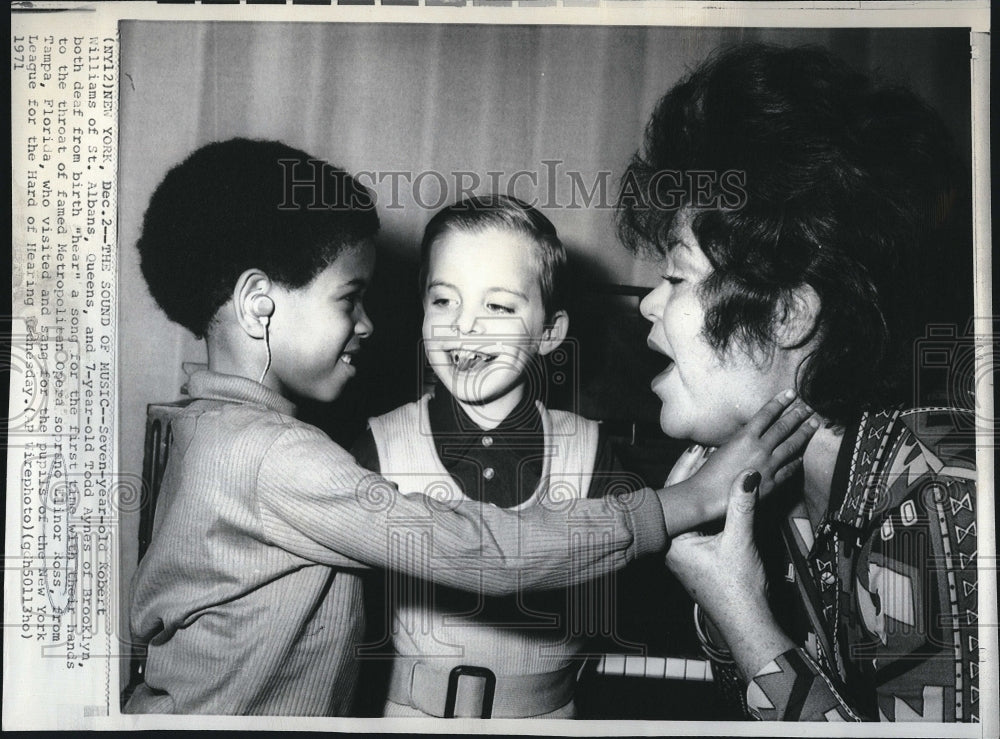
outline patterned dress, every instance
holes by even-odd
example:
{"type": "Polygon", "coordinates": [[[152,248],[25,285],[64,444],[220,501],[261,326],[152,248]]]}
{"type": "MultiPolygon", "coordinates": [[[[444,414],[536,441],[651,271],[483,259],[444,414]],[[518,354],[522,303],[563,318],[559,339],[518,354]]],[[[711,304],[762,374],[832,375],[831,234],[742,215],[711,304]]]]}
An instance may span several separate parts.
{"type": "Polygon", "coordinates": [[[799,648],[788,651],[761,669],[751,682],[746,694],[749,713],[759,719],[795,721],[894,721],[977,722],[980,714],[978,689],[977,546],[975,441],[970,412],[945,408],[866,413],[855,433],[846,434],[834,476],[833,492],[827,514],[814,530],[800,504],[783,524],[786,570],[778,582],[771,582],[771,595],[789,605],[776,610],[799,648]]]}

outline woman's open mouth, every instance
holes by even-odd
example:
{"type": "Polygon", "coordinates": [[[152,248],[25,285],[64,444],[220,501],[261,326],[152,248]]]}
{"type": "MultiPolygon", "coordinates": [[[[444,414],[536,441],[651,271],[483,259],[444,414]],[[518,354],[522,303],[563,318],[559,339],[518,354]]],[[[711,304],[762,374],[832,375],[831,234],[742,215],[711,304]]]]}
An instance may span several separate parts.
{"type": "Polygon", "coordinates": [[[655,392],[658,384],[670,374],[676,365],[676,363],[673,358],[665,355],[667,360],[667,366],[653,378],[650,384],[651,389],[655,392]]]}

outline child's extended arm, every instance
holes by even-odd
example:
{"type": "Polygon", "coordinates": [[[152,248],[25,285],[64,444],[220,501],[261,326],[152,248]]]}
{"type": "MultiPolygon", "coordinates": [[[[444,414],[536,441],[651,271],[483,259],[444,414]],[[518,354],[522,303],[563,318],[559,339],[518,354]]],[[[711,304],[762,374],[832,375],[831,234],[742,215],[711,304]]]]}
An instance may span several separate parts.
{"type": "Polygon", "coordinates": [[[464,499],[446,503],[414,492],[403,494],[391,482],[357,465],[351,456],[319,431],[301,425],[284,432],[272,446],[257,474],[258,509],[271,543],[307,560],[342,567],[359,567],[359,563],[399,571],[448,586],[497,596],[525,590],[559,588],[608,574],[640,556],[665,549],[668,539],[658,494],[647,488],[617,497],[560,501],[543,499],[533,506],[516,510],[464,499]]]}
{"type": "MultiPolygon", "coordinates": [[[[348,567],[362,563],[399,571],[450,586],[491,595],[509,594],[521,590],[556,588],[606,575],[641,555],[665,549],[669,536],[663,511],[676,508],[665,500],[675,494],[646,488],[625,495],[565,501],[546,501],[517,510],[466,500],[444,503],[421,495],[401,494],[390,482],[359,467],[350,456],[316,429],[300,426],[286,431],[272,446],[257,474],[258,511],[273,543],[294,554],[319,563],[348,567]]],[[[720,460],[688,482],[684,489],[711,497],[717,492],[708,488],[730,470],[732,454],[768,470],[771,477],[803,442],[796,441],[798,432],[760,432],[721,455],[720,460]]],[[[735,473],[720,487],[724,496],[735,473]]],[[[791,400],[786,400],[768,419],[773,419],[791,400]]],[[[703,512],[712,509],[696,499],[703,512]]]]}
{"type": "Polygon", "coordinates": [[[733,438],[719,448],[688,478],[675,481],[673,472],[665,489],[660,491],[666,527],[671,536],[676,536],[722,517],[726,510],[729,490],[740,471],[750,468],[761,472],[760,494],[765,495],[788,478],[801,465],[801,454],[819,425],[810,408],[799,402],[792,404],[796,394],[788,389],[766,403],[733,438]]]}

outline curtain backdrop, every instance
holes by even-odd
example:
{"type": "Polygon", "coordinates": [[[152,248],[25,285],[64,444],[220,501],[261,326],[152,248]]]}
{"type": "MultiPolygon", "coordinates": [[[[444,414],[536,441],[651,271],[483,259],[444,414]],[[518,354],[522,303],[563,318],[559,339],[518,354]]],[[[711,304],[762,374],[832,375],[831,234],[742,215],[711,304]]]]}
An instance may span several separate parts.
{"type": "MultiPolygon", "coordinates": [[[[744,40],[824,45],[854,65],[912,87],[943,114],[965,150],[969,150],[969,41],[964,31],[605,27],[459,25],[126,22],[121,27],[122,53],[119,200],[120,268],[121,469],[140,473],[146,403],[178,398],[182,361],[204,361],[204,347],[158,312],[142,281],[135,248],[146,203],[165,171],[203,143],[238,136],[280,139],[352,171],[372,173],[383,223],[382,250],[413,261],[423,226],[434,208],[452,201],[458,188],[479,176],[486,191],[493,176],[503,189],[514,178],[519,197],[537,197],[565,240],[573,259],[607,282],[651,285],[646,271],[616,244],[610,208],[571,207],[573,172],[588,191],[604,176],[612,202],[617,178],[640,140],[647,119],[658,97],[718,45],[744,40]],[[440,193],[441,177],[423,174],[419,194],[395,173],[440,173],[448,191],[440,193]]],[[[121,522],[123,588],[134,570],[136,521],[121,522]]],[[[400,350],[401,361],[412,361],[414,349],[400,350]]]]}

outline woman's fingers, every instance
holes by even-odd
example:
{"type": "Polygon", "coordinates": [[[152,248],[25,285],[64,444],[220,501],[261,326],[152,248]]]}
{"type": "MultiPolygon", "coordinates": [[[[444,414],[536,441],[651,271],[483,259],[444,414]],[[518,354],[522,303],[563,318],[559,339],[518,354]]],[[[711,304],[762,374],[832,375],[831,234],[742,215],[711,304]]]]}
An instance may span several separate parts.
{"type": "Polygon", "coordinates": [[[757,436],[762,436],[766,430],[770,428],[794,400],[796,396],[795,390],[789,389],[778,394],[758,410],[747,423],[747,429],[757,436]]]}
{"type": "Polygon", "coordinates": [[[707,535],[698,531],[690,531],[678,535],[671,538],[671,547],[678,542],[685,542],[694,539],[701,539],[706,538],[707,535]]]}
{"type": "Polygon", "coordinates": [[[707,448],[697,444],[693,444],[679,457],[670,472],[664,486],[667,487],[680,483],[689,478],[699,470],[707,458],[707,448]]]}
{"type": "Polygon", "coordinates": [[[746,470],[737,477],[730,489],[726,520],[722,534],[723,539],[732,540],[735,536],[737,541],[753,541],[753,525],[760,484],[762,479],[761,474],[754,470],[746,470]]]}

